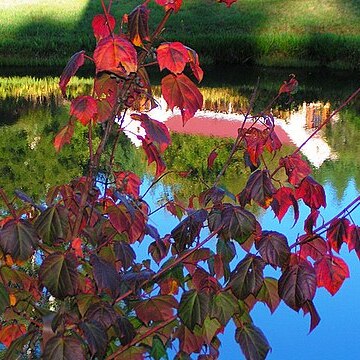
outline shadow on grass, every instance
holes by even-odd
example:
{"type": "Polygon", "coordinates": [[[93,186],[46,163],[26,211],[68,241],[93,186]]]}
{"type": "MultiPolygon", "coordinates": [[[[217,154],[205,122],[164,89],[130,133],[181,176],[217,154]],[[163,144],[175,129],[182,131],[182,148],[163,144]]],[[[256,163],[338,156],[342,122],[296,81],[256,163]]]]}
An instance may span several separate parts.
{"type": "MultiPolygon", "coordinates": [[[[184,2],[182,9],[168,21],[162,40],[172,41],[177,40],[197,50],[203,62],[220,64],[231,63],[251,65],[258,64],[274,65],[278,66],[296,64],[300,66],[336,66],[342,63],[349,63],[352,68],[360,67],[360,41],[357,36],[345,36],[321,33],[314,19],[308,18],[304,19],[305,14],[293,14],[301,16],[299,31],[292,32],[292,26],[298,25],[297,21],[291,21],[288,25],[291,35],[284,31],[286,24],[281,24],[289,17],[288,10],[283,15],[283,9],[289,9],[289,0],[262,1],[260,7],[257,1],[243,1],[229,8],[212,0],[203,0],[204,6],[200,1],[184,2]]],[[[95,45],[91,27],[91,21],[94,15],[102,12],[100,1],[88,0],[79,20],[73,24],[65,23],[61,24],[45,17],[27,23],[17,30],[15,39],[3,39],[0,43],[0,58],[3,65],[24,65],[24,58],[28,66],[44,64],[44,60],[49,65],[63,66],[73,53],[83,49],[91,55],[95,45]]],[[[142,1],[135,0],[121,1],[113,0],[112,12],[120,24],[123,13],[128,13],[142,1]]],[[[333,0],[332,4],[344,10],[344,14],[360,15],[360,8],[357,0],[333,0]]],[[[151,10],[150,25],[152,29],[160,21],[164,10],[152,1],[149,5],[151,10]]]]}

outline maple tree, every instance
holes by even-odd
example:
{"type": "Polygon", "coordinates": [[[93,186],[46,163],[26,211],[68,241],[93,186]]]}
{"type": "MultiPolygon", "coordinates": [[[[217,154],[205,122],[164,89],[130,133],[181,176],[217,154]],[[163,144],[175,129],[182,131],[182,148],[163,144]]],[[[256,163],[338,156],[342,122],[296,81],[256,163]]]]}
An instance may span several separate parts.
{"type": "MultiPolygon", "coordinates": [[[[0,222],[0,309],[2,316],[0,340],[7,348],[5,357],[11,360],[28,351],[41,352],[43,359],[142,359],[146,356],[161,360],[171,348],[177,359],[187,359],[193,354],[198,354],[198,359],[215,359],[219,357],[220,343],[218,336],[232,319],[236,326],[235,338],[247,359],[264,359],[271,348],[266,337],[251,319],[251,310],[257,302],[264,302],[273,313],[282,301],[292,309],[310,315],[310,331],[321,321],[314,302],[317,288],[324,287],[334,296],[350,273],[345,261],[334,254],[344,245],[360,254],[360,229],[349,216],[360,200],[356,199],[334,218],[316,228],[321,206],[326,207],[325,189],[310,176],[311,168],[299,153],[300,147],[293,153],[267,164],[263,156],[266,152],[275,155],[281,144],[274,131],[274,120],[270,111],[252,116],[250,105],[228,158],[214,182],[185,206],[175,198],[164,205],[169,213],[179,217],[179,224],[168,234],[162,235],[150,222],[151,212],[140,191],[141,180],[137,174],[117,167],[113,157],[119,134],[128,132],[124,119],[128,114],[147,134],[139,137],[148,163],[156,166],[154,184],[167,174],[162,155],[171,142],[169,131],[159,119],[153,119],[145,113],[156,106],[146,68],[156,65],[164,74],[161,84],[162,94],[170,109],[179,108],[184,126],[202,106],[202,96],[194,81],[201,81],[203,74],[196,51],[178,42],[161,42],[160,36],[170,16],[181,9],[182,0],[155,0],[165,11],[163,20],[150,34],[148,0],[123,17],[121,29],[103,1],[103,14],[96,15],[92,23],[96,46],[92,57],[82,50],[71,57],[61,76],[59,85],[64,96],[70,79],[87,60],[93,62],[95,67],[93,92],[71,100],[69,121],[55,137],[54,144],[57,151],[71,141],[77,121],[87,127],[90,154],[88,174],[69,183],[50,188],[43,204],[37,204],[24,193],[16,193],[22,204],[17,206],[0,188],[0,196],[7,209],[0,222]],[[304,224],[304,233],[291,243],[284,234],[263,228],[248,205],[254,203],[265,209],[270,208],[279,220],[293,207],[295,223],[299,217],[298,201],[302,201],[311,211],[304,224]],[[217,185],[236,154],[242,152],[248,175],[245,187],[236,194],[230,194],[217,185]],[[98,182],[100,162],[111,136],[113,141],[105,185],[98,182]],[[150,258],[139,262],[133,245],[142,241],[146,236],[153,239],[148,248],[150,258]],[[102,137],[95,147],[92,136],[95,127],[101,127],[102,137]],[[279,278],[265,276],[264,271],[268,266],[278,269],[279,278]],[[245,128],[245,121],[250,119],[260,126],[245,128]],[[205,246],[213,238],[217,238],[215,250],[205,246]],[[237,264],[233,263],[237,254],[243,256],[237,264]]],[[[298,83],[293,75],[291,80],[280,86],[279,94],[291,95],[298,83]]],[[[214,167],[219,149],[214,149],[207,157],[208,168],[214,167]]],[[[229,7],[235,0],[222,1],[229,7]]],[[[341,107],[357,95],[358,90],[341,107]]]]}

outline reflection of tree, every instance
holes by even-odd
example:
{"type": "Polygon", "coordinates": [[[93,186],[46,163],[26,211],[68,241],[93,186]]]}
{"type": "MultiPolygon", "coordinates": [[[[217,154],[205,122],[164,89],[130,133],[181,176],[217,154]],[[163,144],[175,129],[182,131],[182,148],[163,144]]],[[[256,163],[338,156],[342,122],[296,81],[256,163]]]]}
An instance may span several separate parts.
{"type": "MultiPolygon", "coordinates": [[[[12,125],[5,125],[0,128],[0,171],[1,181],[0,186],[4,188],[7,193],[12,194],[15,189],[21,189],[36,199],[40,199],[49,187],[56,184],[66,183],[75,177],[82,175],[84,168],[87,164],[88,155],[87,138],[87,129],[78,123],[74,136],[70,145],[66,145],[58,155],[55,151],[53,141],[54,136],[68,118],[68,108],[64,106],[56,108],[42,104],[35,106],[23,108],[16,118],[16,122],[12,125]]],[[[141,168],[141,162],[137,153],[126,137],[122,136],[120,140],[122,150],[116,154],[115,163],[118,168],[133,170],[134,166],[138,172],[141,168]]],[[[106,153],[111,153],[109,148],[106,153]]],[[[97,138],[95,133],[95,143],[97,138]]]]}
{"type": "Polygon", "coordinates": [[[359,170],[360,166],[360,119],[358,114],[353,108],[341,111],[338,121],[326,127],[325,134],[329,144],[338,155],[338,160],[334,161],[327,161],[315,172],[317,180],[324,184],[327,181],[331,182],[336,190],[338,198],[342,197],[349,181],[352,177],[354,179],[357,187],[360,192],[360,174],[359,170]]]}
{"type": "MultiPolygon", "coordinates": [[[[206,184],[211,185],[225,162],[233,143],[234,139],[224,139],[194,135],[174,134],[172,136],[172,145],[165,151],[165,160],[169,169],[179,172],[192,170],[190,174],[187,178],[174,175],[164,177],[164,182],[172,187],[181,199],[186,200],[193,194],[197,194],[206,189],[206,184]],[[217,147],[218,156],[215,161],[213,166],[209,171],[206,159],[210,152],[217,147]]],[[[249,169],[245,168],[243,159],[236,155],[227,171],[225,175],[222,179],[220,185],[231,193],[238,194],[245,186],[249,173],[249,169]]],[[[283,146],[276,156],[277,157],[285,156],[291,152],[293,148],[289,146],[283,146]]],[[[264,153],[266,163],[272,163],[269,159],[272,155],[264,153]]],[[[279,181],[286,179],[279,172],[279,181]]],[[[275,160],[272,164],[277,164],[275,160]]]]}

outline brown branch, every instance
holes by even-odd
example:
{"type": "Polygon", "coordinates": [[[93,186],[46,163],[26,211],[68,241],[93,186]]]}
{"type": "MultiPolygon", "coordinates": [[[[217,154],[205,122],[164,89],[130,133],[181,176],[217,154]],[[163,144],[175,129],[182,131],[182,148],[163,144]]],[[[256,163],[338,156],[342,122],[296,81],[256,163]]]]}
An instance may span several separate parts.
{"type": "Polygon", "coordinates": [[[130,348],[158,331],[177,319],[176,315],[172,316],[168,320],[164,321],[150,329],[146,332],[138,337],[133,339],[131,342],[124,346],[119,349],[112,354],[107,357],[106,360],[111,360],[116,358],[116,357],[124,352],[130,348]]]}
{"type": "MultiPolygon", "coordinates": [[[[237,137],[234,142],[233,146],[227,159],[224,165],[217,176],[212,186],[216,186],[219,182],[221,178],[224,174],[226,170],[229,166],[237,149],[238,146],[243,139],[245,135],[243,132],[246,122],[254,105],[259,84],[259,77],[257,83],[257,84],[252,95],[247,112],[244,116],[244,119],[242,125],[238,130],[238,134],[237,137]]],[[[251,128],[253,127],[258,120],[258,119],[249,127],[251,128]]]]}
{"type": "MultiPolygon", "coordinates": [[[[222,227],[223,226],[220,226],[209,234],[202,242],[200,242],[193,248],[187,252],[178,257],[174,262],[168,265],[155,274],[151,279],[147,280],[146,280],[139,286],[141,287],[153,281],[161,276],[165,273],[173,268],[183,261],[204,245],[210,240],[219,232],[222,227]]],[[[132,289],[123,294],[119,297],[117,298],[115,302],[118,302],[124,299],[128,296],[132,294],[135,290],[132,289]]]]}
{"type": "Polygon", "coordinates": [[[329,115],[326,119],[310,136],[297,148],[293,154],[294,154],[300,151],[302,147],[304,147],[309,140],[313,137],[325,126],[329,123],[332,118],[346,106],[360,93],[360,88],[359,88],[349,96],[342,104],[329,115]]]}
{"type": "Polygon", "coordinates": [[[310,237],[306,237],[304,240],[298,241],[297,241],[289,247],[292,249],[299,245],[303,245],[312,241],[324,233],[328,230],[326,227],[330,225],[333,220],[340,218],[343,214],[347,213],[349,216],[360,204],[360,196],[356,198],[342,210],[328,221],[317,228],[313,231],[314,235],[310,237]],[[350,208],[353,207],[352,209],[350,208]]]}
{"type": "MultiPolygon", "coordinates": [[[[359,88],[351,94],[342,104],[329,115],[321,125],[293,152],[290,156],[295,154],[299,152],[301,148],[305,146],[308,141],[313,137],[325,126],[330,122],[332,118],[353,100],[360,92],[360,88],[359,88]]],[[[271,175],[271,179],[282,167],[284,167],[279,165],[273,172],[271,175]]]]}

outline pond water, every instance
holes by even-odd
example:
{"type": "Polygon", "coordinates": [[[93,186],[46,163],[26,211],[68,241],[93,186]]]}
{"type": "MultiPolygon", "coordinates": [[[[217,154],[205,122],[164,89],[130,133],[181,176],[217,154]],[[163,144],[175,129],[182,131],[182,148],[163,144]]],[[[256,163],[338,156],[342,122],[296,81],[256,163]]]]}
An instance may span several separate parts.
{"type": "MultiPolygon", "coordinates": [[[[49,76],[51,71],[39,75],[10,70],[18,76],[5,77],[10,71],[0,79],[0,184],[10,195],[16,189],[20,189],[39,201],[50,186],[67,182],[82,174],[87,165],[86,133],[80,125],[71,143],[57,155],[52,144],[54,136],[68,119],[69,104],[61,98],[55,79],[49,76]]],[[[173,132],[173,144],[164,157],[169,168],[178,171],[193,170],[193,177],[188,179],[167,177],[150,192],[146,199],[154,210],[164,196],[171,197],[174,191],[185,201],[193,194],[199,192],[201,185],[195,178],[200,178],[206,181],[214,177],[226,155],[226,151],[218,156],[212,171],[207,169],[206,158],[213,148],[221,146],[228,150],[239,123],[239,111],[247,105],[259,78],[257,93],[256,109],[263,109],[276,94],[281,83],[294,69],[251,69],[236,67],[230,69],[208,68],[203,85],[206,108],[184,127],[180,126],[180,119],[163,108],[156,116],[166,117],[168,125],[173,132]]],[[[342,253],[349,264],[351,277],[333,299],[324,289],[319,289],[315,303],[322,318],[320,325],[308,336],[309,318],[298,314],[283,305],[271,317],[268,310],[258,304],[253,314],[255,324],[263,330],[274,350],[268,359],[347,359],[360,358],[360,349],[353,344],[355,328],[360,320],[360,311],[357,305],[357,299],[360,294],[360,265],[355,253],[348,254],[342,253]]],[[[324,185],[327,196],[327,208],[323,211],[324,221],[329,220],[360,194],[360,100],[358,99],[340,113],[304,150],[304,154],[313,166],[313,177],[324,185]]],[[[281,99],[274,110],[278,129],[284,145],[280,154],[284,155],[295,149],[295,145],[300,145],[311,131],[311,127],[317,125],[358,87],[360,75],[340,72],[331,73],[303,70],[296,73],[300,83],[299,90],[294,96],[290,109],[285,98],[281,99]]],[[[123,137],[121,141],[123,151],[116,156],[116,167],[143,173],[143,190],[148,186],[154,172],[147,172],[142,153],[133,146],[128,138],[123,137]]],[[[279,225],[271,212],[259,212],[258,217],[264,228],[286,233],[289,240],[302,232],[301,225],[308,214],[308,210],[300,208],[301,219],[296,226],[292,227],[293,218],[290,212],[279,225]]],[[[245,184],[240,175],[242,166],[240,162],[230,167],[221,185],[234,193],[238,193],[245,184]]],[[[233,339],[233,329],[230,325],[221,340],[223,344],[221,359],[233,359],[234,351],[238,352],[238,346],[233,339]]],[[[152,218],[161,235],[168,233],[176,224],[176,219],[159,210],[152,218]]],[[[90,79],[74,79],[70,91],[72,95],[88,92],[91,86],[90,79]]],[[[358,208],[351,216],[359,224],[360,212],[358,208]]],[[[145,251],[146,244],[137,250],[145,251]]]]}

